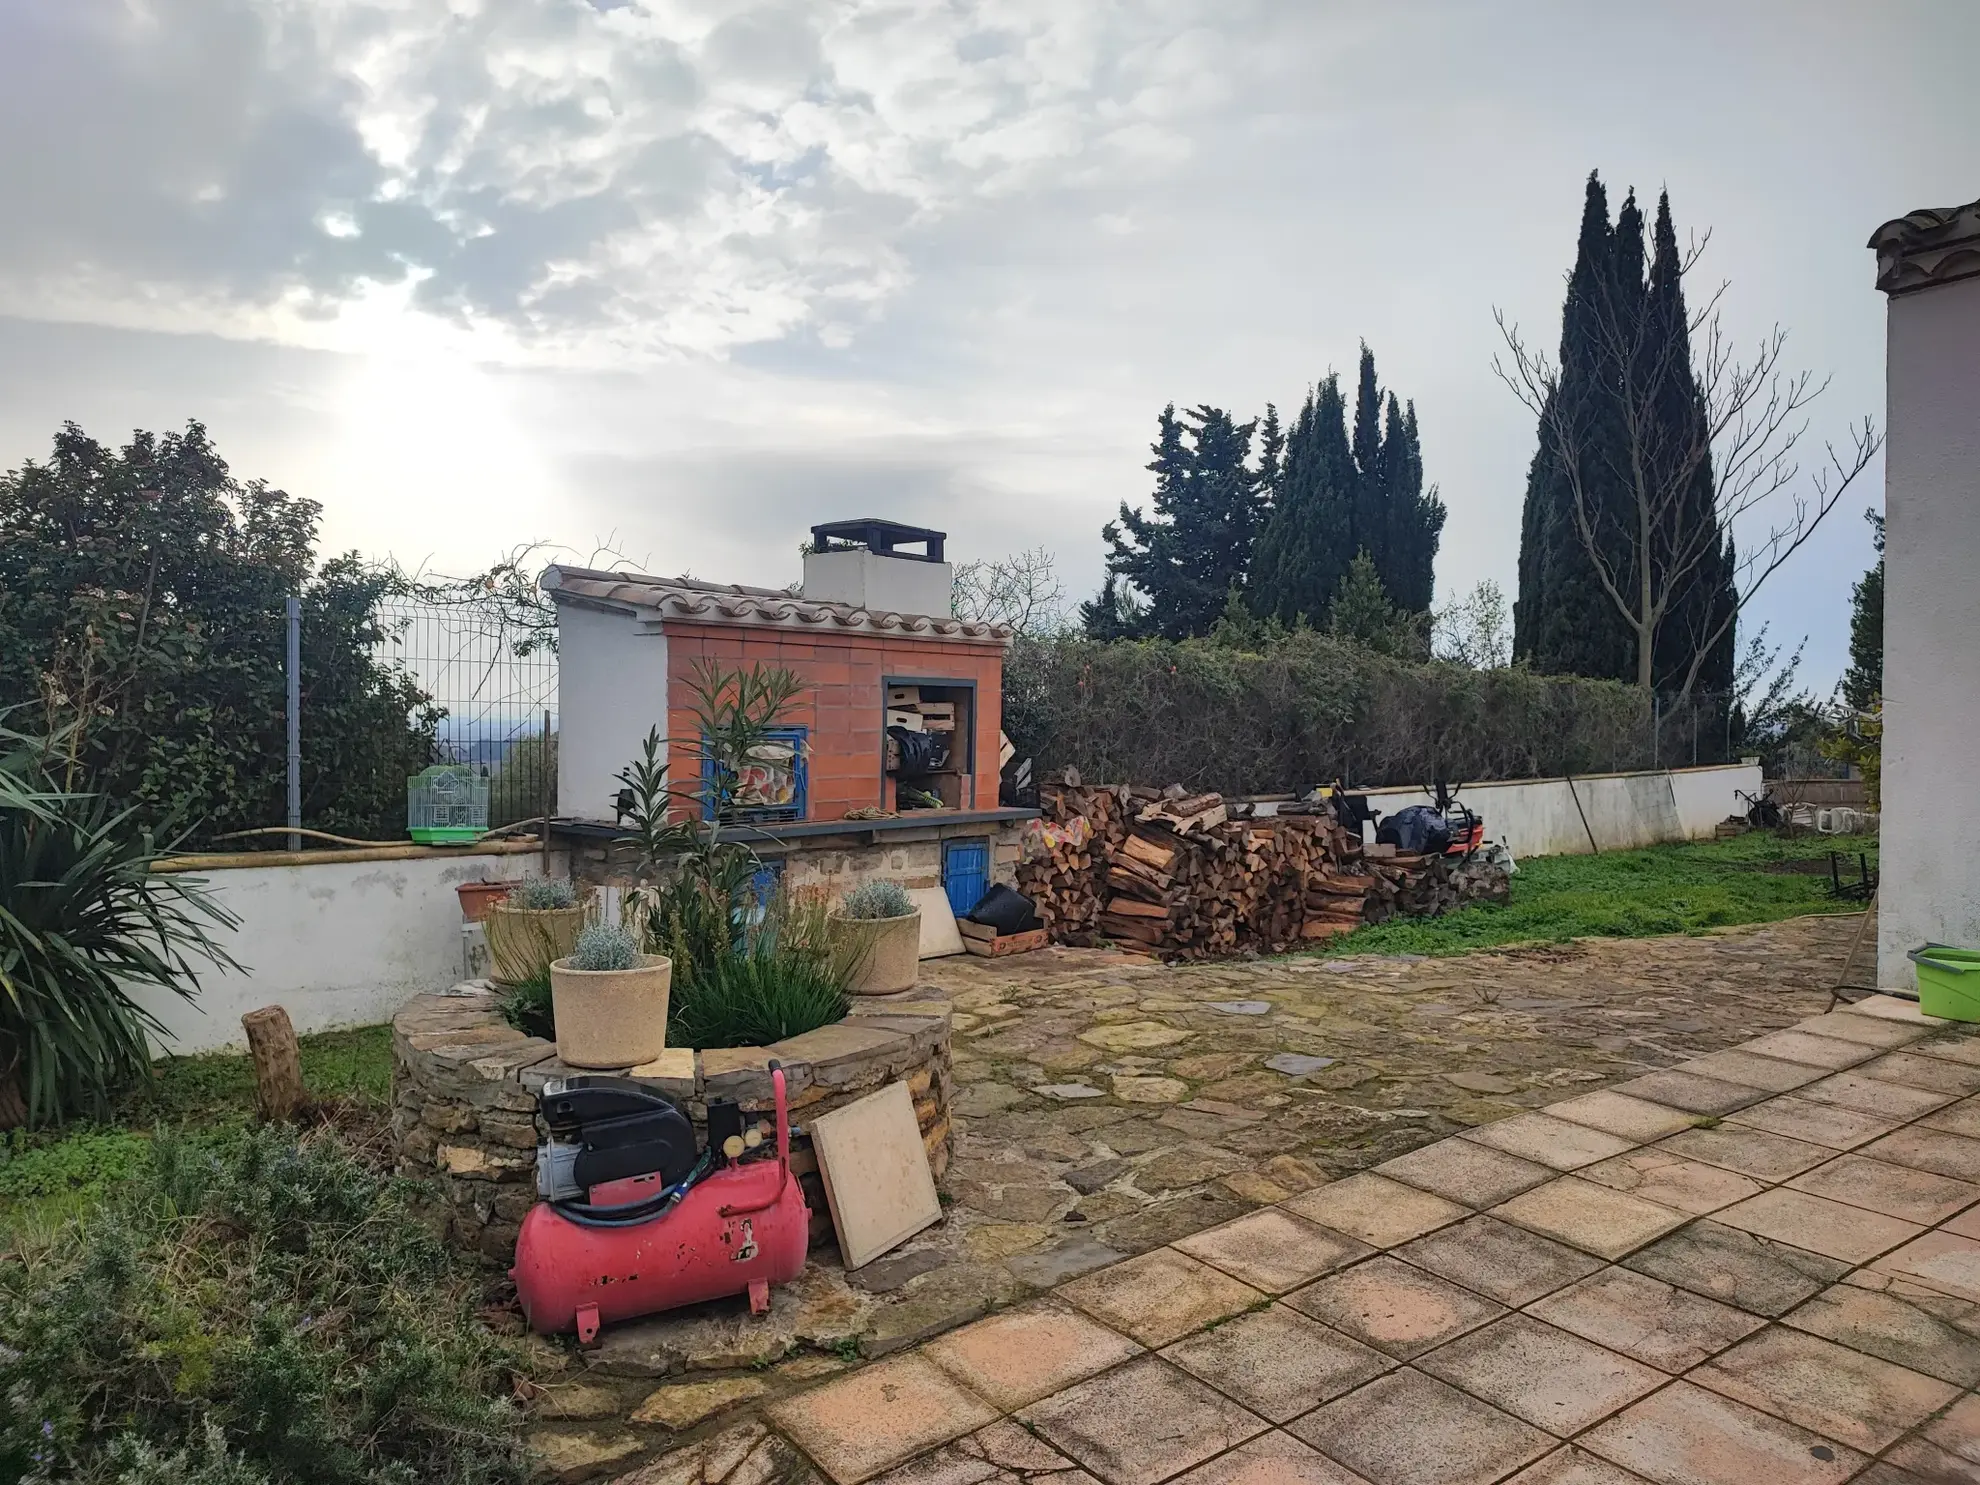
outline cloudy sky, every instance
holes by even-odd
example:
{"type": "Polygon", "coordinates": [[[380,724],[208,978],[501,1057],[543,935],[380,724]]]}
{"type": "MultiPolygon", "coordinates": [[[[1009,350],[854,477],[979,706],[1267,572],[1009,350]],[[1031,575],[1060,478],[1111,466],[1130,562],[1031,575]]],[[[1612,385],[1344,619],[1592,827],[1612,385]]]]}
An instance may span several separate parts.
{"type": "MultiPolygon", "coordinates": [[[[40,455],[64,418],[106,439],[201,418],[235,468],[323,502],[326,543],[458,572],[535,538],[586,551],[604,540],[659,571],[782,584],[812,521],[872,513],[946,528],[960,557],[1048,546],[1077,597],[1099,583],[1102,521],[1146,490],[1145,450],[1164,402],[1286,408],[1367,340],[1386,382],[1418,403],[1427,465],[1451,511],[1437,573],[1440,599],[1491,576],[1510,588],[1533,423],[1492,374],[1495,306],[1551,345],[1586,172],[1673,197],[1681,231],[1713,229],[1703,274],[1729,281],[1730,327],[1744,339],[1786,325],[1791,362],[1833,376],[1810,437],[1883,409],[1882,310],[1864,240],[1887,217],[1980,196],[1970,65],[1980,50],[1980,7],[1967,0],[1663,0],[1655,6],[1467,0],[1373,6],[1309,0],[471,0],[9,0],[0,19],[0,469],[40,455]]],[[[1823,687],[1844,663],[1848,586],[1870,559],[1860,509],[1882,498],[1879,465],[1755,609],[1808,648],[1823,687]]]]}

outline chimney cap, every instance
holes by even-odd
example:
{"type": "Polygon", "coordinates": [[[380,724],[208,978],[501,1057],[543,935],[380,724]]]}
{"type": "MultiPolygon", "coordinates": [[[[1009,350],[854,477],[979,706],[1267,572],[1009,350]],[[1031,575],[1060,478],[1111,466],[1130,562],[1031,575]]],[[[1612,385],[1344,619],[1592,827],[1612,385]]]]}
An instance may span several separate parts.
{"type": "Polygon", "coordinates": [[[946,532],[870,517],[814,525],[811,529],[814,550],[820,552],[863,548],[877,554],[917,561],[942,562],[946,532]],[[904,543],[926,545],[923,553],[898,551],[897,546],[904,543]]]}

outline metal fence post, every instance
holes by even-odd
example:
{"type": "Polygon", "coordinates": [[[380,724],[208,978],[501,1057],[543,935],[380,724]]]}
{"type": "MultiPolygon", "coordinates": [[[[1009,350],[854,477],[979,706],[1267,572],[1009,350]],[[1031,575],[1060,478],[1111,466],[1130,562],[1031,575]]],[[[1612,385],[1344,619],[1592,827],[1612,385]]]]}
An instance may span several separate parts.
{"type": "MultiPolygon", "coordinates": [[[[301,607],[299,597],[290,596],[286,601],[286,822],[292,832],[297,831],[301,824],[300,752],[300,629],[301,607]]],[[[293,852],[301,850],[301,836],[291,832],[288,838],[288,849],[293,852]]]]}

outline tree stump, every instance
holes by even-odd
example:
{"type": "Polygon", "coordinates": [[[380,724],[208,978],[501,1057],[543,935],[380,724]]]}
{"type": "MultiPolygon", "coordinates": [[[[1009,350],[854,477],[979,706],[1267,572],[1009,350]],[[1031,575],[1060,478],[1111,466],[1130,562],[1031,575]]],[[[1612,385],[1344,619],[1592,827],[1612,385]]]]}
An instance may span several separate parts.
{"type": "Polygon", "coordinates": [[[266,1122],[290,1122],[308,1103],[307,1095],[301,1073],[297,1038],[286,1010],[280,1006],[263,1007],[241,1017],[253,1063],[259,1113],[266,1122]]]}

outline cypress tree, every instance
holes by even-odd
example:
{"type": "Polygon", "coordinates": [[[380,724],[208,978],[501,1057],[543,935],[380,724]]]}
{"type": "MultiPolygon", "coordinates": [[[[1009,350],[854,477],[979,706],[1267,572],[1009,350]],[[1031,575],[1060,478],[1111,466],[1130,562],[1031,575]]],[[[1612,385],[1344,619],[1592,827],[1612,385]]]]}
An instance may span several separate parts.
{"type": "Polygon", "coordinates": [[[1850,632],[1850,662],[1841,684],[1844,700],[1854,711],[1868,710],[1881,694],[1884,645],[1884,517],[1873,510],[1865,513],[1874,530],[1874,546],[1879,559],[1853,587],[1850,632]]]}
{"type": "Polygon", "coordinates": [[[1251,611],[1260,618],[1274,617],[1287,626],[1321,624],[1355,550],[1351,540],[1356,474],[1345,424],[1345,407],[1337,376],[1331,374],[1308,393],[1286,442],[1277,495],[1258,543],[1248,595],[1251,611]]]}
{"type": "Polygon", "coordinates": [[[1645,452],[1666,468],[1652,471],[1656,487],[1681,477],[1686,479],[1676,530],[1670,534],[1676,550],[1653,550],[1653,567],[1660,582],[1674,585],[1653,649],[1654,684],[1660,691],[1684,686],[1701,645],[1709,648],[1696,673],[1695,687],[1711,693],[1728,693],[1734,685],[1737,598],[1735,553],[1719,528],[1713,469],[1708,451],[1685,476],[1678,462],[1709,448],[1708,415],[1694,377],[1687,313],[1681,283],[1681,257],[1671,219],[1668,192],[1660,193],[1647,295],[1644,346],[1653,355],[1659,382],[1650,391],[1657,426],[1645,452]],[[1704,556],[1686,573],[1668,579],[1662,564],[1682,560],[1696,552],[1706,526],[1712,533],[1704,556]]]}
{"type": "MultiPolygon", "coordinates": [[[[1628,680],[1636,675],[1633,631],[1608,594],[1585,545],[1563,450],[1544,433],[1530,469],[1522,521],[1514,655],[1539,670],[1628,680]]],[[[1599,546],[1622,573],[1629,565],[1619,549],[1628,532],[1622,520],[1631,503],[1625,483],[1627,444],[1619,395],[1621,365],[1600,327],[1613,311],[1618,290],[1617,260],[1630,254],[1609,221],[1606,191],[1593,171],[1587,181],[1575,263],[1569,278],[1563,316],[1559,379],[1542,417],[1543,429],[1560,419],[1577,432],[1576,451],[1590,526],[1599,546]]],[[[1640,215],[1626,208],[1636,225],[1635,260],[1641,262],[1640,215]]]]}
{"type": "Polygon", "coordinates": [[[1352,451],[1357,476],[1352,521],[1347,533],[1350,550],[1366,551],[1378,573],[1388,570],[1389,530],[1387,489],[1383,464],[1381,423],[1382,395],[1378,385],[1373,354],[1364,342],[1361,347],[1352,442],[1352,451]]]}
{"type": "Polygon", "coordinates": [[[1385,503],[1386,559],[1377,559],[1376,566],[1385,590],[1403,612],[1428,612],[1434,594],[1434,561],[1447,511],[1433,488],[1425,492],[1419,434],[1413,402],[1404,413],[1393,393],[1388,394],[1380,458],[1381,482],[1385,503]]]}

